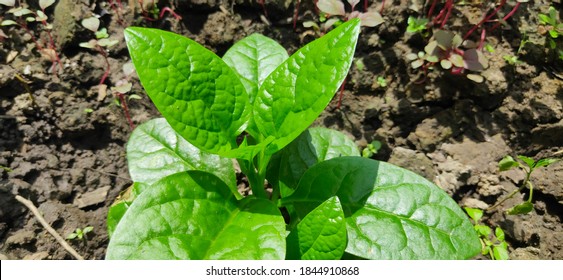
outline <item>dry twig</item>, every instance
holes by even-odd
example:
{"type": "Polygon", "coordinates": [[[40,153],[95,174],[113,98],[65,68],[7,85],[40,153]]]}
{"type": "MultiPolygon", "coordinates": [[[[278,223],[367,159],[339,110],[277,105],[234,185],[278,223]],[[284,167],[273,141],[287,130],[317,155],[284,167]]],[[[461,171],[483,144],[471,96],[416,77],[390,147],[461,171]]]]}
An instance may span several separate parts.
{"type": "Polygon", "coordinates": [[[39,211],[31,201],[24,198],[16,194],[15,198],[32,212],[36,218],[47,231],[61,244],[63,248],[69,252],[72,256],[79,260],[84,260],[84,258],[79,254],[55,231],[45,220],[39,212],[39,211]]]}

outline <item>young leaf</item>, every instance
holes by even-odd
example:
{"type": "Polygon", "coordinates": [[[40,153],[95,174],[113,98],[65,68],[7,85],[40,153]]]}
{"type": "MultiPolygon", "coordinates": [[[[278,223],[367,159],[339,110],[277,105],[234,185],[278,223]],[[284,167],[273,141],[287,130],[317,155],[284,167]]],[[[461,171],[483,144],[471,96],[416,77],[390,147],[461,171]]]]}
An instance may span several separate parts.
{"type": "Polygon", "coordinates": [[[44,10],[52,5],[55,1],[56,0],[39,0],[39,5],[42,10],[44,10]]]}
{"type": "Polygon", "coordinates": [[[203,150],[213,153],[221,154],[236,148],[236,138],[245,129],[250,117],[250,109],[248,96],[237,74],[220,58],[199,44],[187,38],[173,33],[160,30],[135,27],[125,29],[125,38],[138,75],[148,95],[171,126],[183,137],[195,146],[203,150]]]}
{"type": "Polygon", "coordinates": [[[482,210],[473,208],[466,207],[464,208],[467,213],[473,220],[476,224],[481,219],[483,215],[483,211],[482,210]]]}
{"type": "Polygon", "coordinates": [[[297,226],[290,235],[295,236],[288,236],[288,249],[291,253],[291,249],[298,250],[295,255],[302,260],[339,260],[342,256],[346,247],[347,238],[346,233],[346,224],[343,211],[339,201],[337,197],[331,197],[308,214],[297,226]],[[291,240],[297,240],[297,244],[292,244],[291,240]]]}
{"type": "Polygon", "coordinates": [[[513,207],[507,210],[507,214],[509,215],[513,215],[526,214],[532,211],[533,209],[533,205],[531,202],[527,201],[524,202],[513,207]]]}
{"type": "Polygon", "coordinates": [[[259,34],[253,34],[241,40],[232,46],[223,56],[223,60],[240,76],[242,81],[249,96],[250,103],[252,104],[262,83],[270,74],[270,73],[289,57],[286,50],[279,44],[275,41],[269,38],[259,34]]]}
{"type": "Polygon", "coordinates": [[[82,26],[91,31],[94,32],[98,31],[99,26],[100,24],[100,20],[96,17],[88,17],[90,18],[83,19],[81,22],[82,26]]]}
{"type": "Polygon", "coordinates": [[[233,193],[237,194],[235,173],[231,159],[224,158],[200,150],[192,145],[175,132],[163,118],[160,118],[151,120],[140,125],[133,131],[127,145],[127,156],[129,171],[133,181],[151,184],[166,176],[177,173],[189,170],[197,170],[206,171],[214,174],[227,184],[233,193]]]}
{"type": "Polygon", "coordinates": [[[5,20],[1,22],[0,25],[0,26],[4,26],[17,25],[17,22],[16,22],[12,20],[5,20]]]}
{"type": "Polygon", "coordinates": [[[0,4],[10,7],[13,7],[15,4],[15,0],[0,0],[0,4]]]}
{"type": "MultiPolygon", "coordinates": [[[[243,84],[249,96],[249,103],[253,104],[255,98],[262,83],[270,73],[289,57],[286,50],[275,41],[259,34],[254,34],[243,39],[232,46],[226,53],[223,58],[226,64],[230,66],[240,77],[243,84]]],[[[247,128],[250,134],[256,137],[259,136],[257,129],[253,123],[251,117],[251,122],[247,128]]]]}
{"type": "Polygon", "coordinates": [[[338,0],[319,0],[317,3],[317,8],[318,6],[319,10],[327,14],[332,15],[339,15],[344,16],[345,14],[345,9],[344,4],[342,1],[338,0]]]}
{"type": "Polygon", "coordinates": [[[493,246],[493,255],[495,260],[508,260],[509,258],[508,250],[505,248],[501,246],[493,246]]]}
{"type": "Polygon", "coordinates": [[[309,169],[303,176],[295,192],[289,198],[281,198],[282,205],[293,205],[299,217],[303,217],[327,199],[335,195],[340,199],[347,223],[348,241],[346,252],[363,258],[374,259],[467,259],[476,255],[481,249],[480,241],[470,221],[454,200],[438,187],[422,177],[404,169],[385,163],[359,157],[339,157],[322,162],[309,169]]]}
{"type": "Polygon", "coordinates": [[[209,173],[198,171],[188,171],[165,177],[140,194],[125,214],[112,235],[107,251],[106,259],[243,259],[248,260],[271,259],[283,259],[285,255],[285,224],[280,212],[274,204],[267,200],[248,197],[238,202],[228,188],[220,179],[209,173]]]}
{"type": "Polygon", "coordinates": [[[265,153],[272,154],[280,150],[296,138],[316,119],[329,103],[347,74],[351,64],[360,28],[358,19],[352,19],[320,38],[310,43],[299,50],[272,72],[264,81],[255,100],[253,108],[253,118],[262,136],[273,136],[275,139],[265,153]]]}
{"type": "Polygon", "coordinates": [[[502,171],[506,171],[519,166],[519,163],[512,158],[512,157],[507,155],[502,159],[500,160],[498,164],[499,166],[499,170],[502,171]]]}
{"type": "MultiPolygon", "coordinates": [[[[335,130],[319,127],[308,129],[280,152],[280,156],[279,183],[282,196],[288,196],[297,186],[297,184],[307,169],[320,162],[333,158],[343,156],[360,156],[360,153],[354,141],[344,134],[335,130]]],[[[274,181],[267,178],[270,182],[274,183],[274,181]]]]}
{"type": "Polygon", "coordinates": [[[384,20],[381,15],[378,12],[372,11],[371,12],[361,13],[357,16],[361,21],[361,26],[374,27],[383,23],[385,21],[384,20]]]}
{"type": "Polygon", "coordinates": [[[477,233],[481,236],[487,238],[489,238],[489,236],[491,232],[491,228],[485,225],[475,225],[474,228],[477,233]]]}
{"type": "Polygon", "coordinates": [[[503,230],[499,227],[496,227],[495,230],[495,236],[497,239],[497,240],[501,241],[505,241],[505,234],[503,230]]]}
{"type": "Polygon", "coordinates": [[[524,162],[525,162],[530,169],[533,168],[534,168],[535,160],[532,158],[526,156],[518,155],[517,157],[524,162]]]}
{"type": "Polygon", "coordinates": [[[559,161],[560,161],[560,159],[554,158],[544,158],[546,159],[541,159],[536,163],[535,168],[544,167],[546,167],[550,165],[559,161]]]}

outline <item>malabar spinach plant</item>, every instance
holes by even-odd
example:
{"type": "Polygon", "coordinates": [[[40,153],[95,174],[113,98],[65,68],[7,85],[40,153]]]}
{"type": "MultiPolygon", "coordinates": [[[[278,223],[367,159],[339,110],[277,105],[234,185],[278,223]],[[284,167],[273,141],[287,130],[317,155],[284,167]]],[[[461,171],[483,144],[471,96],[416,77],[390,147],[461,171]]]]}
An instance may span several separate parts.
{"type": "Polygon", "coordinates": [[[333,98],[351,64],[360,28],[360,19],[352,19],[320,38],[303,47],[291,56],[276,42],[261,35],[254,34],[238,42],[221,58],[190,39],[164,31],[134,27],[126,29],[125,36],[132,59],[142,84],[164,118],[149,121],[135,128],[127,145],[127,155],[133,186],[121,196],[108,214],[108,228],[111,236],[106,259],[338,259],[351,257],[373,259],[466,259],[475,256],[481,249],[478,237],[466,215],[448,195],[432,183],[413,173],[390,164],[361,157],[356,144],[339,132],[324,128],[308,128],[333,98]],[[244,197],[237,190],[233,159],[237,160],[251,187],[252,194],[244,197]]]}

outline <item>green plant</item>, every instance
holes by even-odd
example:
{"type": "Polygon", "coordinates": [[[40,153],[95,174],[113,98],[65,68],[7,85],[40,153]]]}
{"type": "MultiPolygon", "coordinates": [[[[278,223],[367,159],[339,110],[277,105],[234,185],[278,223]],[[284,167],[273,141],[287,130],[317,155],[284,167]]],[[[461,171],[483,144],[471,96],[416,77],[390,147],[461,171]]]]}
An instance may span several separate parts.
{"type": "Polygon", "coordinates": [[[93,227],[91,226],[87,226],[82,229],[80,228],[76,228],[76,230],[68,235],[67,235],[66,239],[72,240],[76,239],[78,240],[82,240],[86,241],[87,240],[87,236],[86,236],[88,233],[93,231],[93,227]]]}
{"type": "Polygon", "coordinates": [[[378,86],[383,88],[387,86],[387,82],[385,78],[381,76],[378,76],[376,81],[377,81],[378,86]]]}
{"type": "Polygon", "coordinates": [[[0,0],[0,4],[9,7],[8,13],[13,15],[14,19],[8,19],[0,22],[0,26],[18,26],[23,29],[28,33],[42,57],[51,61],[52,63],[51,71],[55,72],[55,68],[58,64],[61,70],[62,70],[60,59],[55,41],[51,33],[52,25],[46,21],[49,19],[45,12],[45,10],[54,4],[56,0],[39,0],[39,4],[40,10],[32,10],[25,6],[19,3],[16,5],[16,0],[0,0]],[[48,42],[41,42],[34,33],[27,23],[38,22],[44,32],[47,34],[48,42]]]}
{"type": "Polygon", "coordinates": [[[427,30],[427,26],[429,22],[430,21],[426,18],[418,18],[410,16],[409,15],[408,21],[407,32],[412,33],[420,33],[426,36],[427,30]]]}
{"type": "Polygon", "coordinates": [[[492,234],[492,230],[489,226],[481,224],[480,221],[483,215],[483,211],[479,209],[470,208],[466,207],[465,210],[470,217],[473,221],[475,230],[478,234],[481,242],[482,247],[481,254],[484,255],[488,255],[493,260],[509,260],[508,249],[508,245],[505,240],[505,236],[504,232],[500,227],[496,227],[494,231],[494,235],[492,234]]]}
{"type": "Polygon", "coordinates": [[[369,158],[370,158],[378,152],[382,145],[380,141],[374,140],[366,146],[367,147],[362,150],[362,157],[369,158]]]}
{"type": "Polygon", "coordinates": [[[508,63],[511,65],[515,65],[523,63],[522,62],[519,58],[519,56],[521,53],[524,46],[529,42],[526,35],[524,33],[523,37],[520,42],[519,47],[515,55],[504,55],[503,58],[508,63]]]}
{"type": "Polygon", "coordinates": [[[500,171],[506,171],[514,168],[518,168],[522,170],[526,173],[525,178],[521,186],[510,194],[489,208],[489,211],[497,207],[520,191],[527,187],[529,188],[529,197],[526,201],[511,208],[506,211],[508,215],[527,214],[533,210],[533,185],[530,179],[531,175],[537,168],[546,167],[561,160],[557,158],[545,158],[537,160],[537,161],[532,158],[520,155],[516,156],[520,161],[515,160],[512,156],[506,156],[498,163],[500,171]]]}
{"type": "Polygon", "coordinates": [[[472,257],[480,251],[479,239],[467,217],[455,202],[441,189],[418,175],[390,164],[360,157],[357,146],[340,132],[324,128],[308,128],[332,99],[351,65],[360,28],[359,19],[353,19],[300,49],[290,57],[279,43],[258,34],[251,35],[232,46],[222,59],[190,39],[164,31],[140,28],[126,28],[125,36],[133,62],[143,86],[165,119],[152,120],[137,127],[127,145],[127,157],[133,185],[109,211],[108,228],[111,236],[106,259],[339,259],[343,256],[382,259],[464,259],[472,257]],[[236,159],[249,182],[252,194],[244,197],[238,192],[232,158],[236,159]]]}
{"type": "Polygon", "coordinates": [[[558,48],[557,44],[556,39],[563,37],[563,23],[559,20],[556,9],[551,5],[548,10],[548,14],[539,14],[539,18],[540,22],[539,33],[542,35],[549,34],[548,39],[550,49],[551,49],[557,52],[557,57],[563,61],[563,50],[558,48]]]}

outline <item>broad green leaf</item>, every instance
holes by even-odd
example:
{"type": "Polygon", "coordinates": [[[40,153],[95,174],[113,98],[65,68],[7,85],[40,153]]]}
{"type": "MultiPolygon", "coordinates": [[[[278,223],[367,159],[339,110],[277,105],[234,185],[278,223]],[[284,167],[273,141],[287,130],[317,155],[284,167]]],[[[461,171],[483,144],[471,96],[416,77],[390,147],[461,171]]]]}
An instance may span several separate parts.
{"type": "Polygon", "coordinates": [[[238,194],[235,173],[231,159],[208,153],[199,149],[188,142],[172,129],[165,119],[159,118],[148,121],[139,126],[133,131],[127,144],[127,157],[129,170],[131,177],[134,182],[141,182],[149,185],[169,175],[189,170],[195,170],[206,171],[216,175],[227,184],[234,194],[238,194]]]}
{"type": "Polygon", "coordinates": [[[294,234],[298,244],[288,244],[288,246],[293,245],[291,249],[298,250],[298,257],[303,260],[337,260],[341,258],[346,247],[347,238],[346,234],[346,224],[343,211],[339,201],[337,197],[331,197],[305,216],[290,235],[294,234]]]}
{"type": "Polygon", "coordinates": [[[138,196],[125,214],[115,230],[109,244],[106,259],[276,259],[283,259],[285,255],[285,223],[277,207],[271,201],[249,197],[238,201],[219,178],[209,173],[198,171],[189,171],[168,176],[157,182],[138,196]]]}
{"type": "Polygon", "coordinates": [[[252,34],[233,45],[223,56],[223,60],[239,75],[249,97],[250,103],[252,104],[258,92],[258,90],[263,81],[270,75],[270,73],[289,57],[286,50],[279,44],[275,41],[269,38],[259,34],[252,34]]]}
{"type": "Polygon", "coordinates": [[[535,160],[532,158],[526,156],[518,155],[517,157],[524,162],[525,162],[528,167],[533,168],[535,163],[535,160]]]}
{"type": "MultiPolygon", "coordinates": [[[[270,73],[289,57],[286,50],[279,44],[275,41],[269,38],[259,34],[254,34],[239,41],[230,48],[222,58],[240,77],[241,81],[245,88],[249,96],[249,101],[252,105],[262,83],[270,74],[270,73]]],[[[258,137],[259,134],[251,117],[247,130],[253,136],[258,137]]]]}
{"type": "Polygon", "coordinates": [[[533,209],[533,205],[531,202],[527,201],[524,202],[515,206],[511,208],[506,211],[508,215],[513,215],[526,214],[532,211],[533,209]]]}
{"type": "Polygon", "coordinates": [[[499,162],[499,170],[502,171],[506,171],[519,166],[519,163],[516,161],[510,156],[506,156],[501,160],[499,162]]]}
{"type": "Polygon", "coordinates": [[[310,43],[299,50],[272,72],[264,81],[253,105],[253,118],[262,136],[274,136],[275,140],[271,143],[266,151],[267,154],[273,154],[280,150],[300,135],[320,114],[328,104],[346,76],[351,64],[360,28],[359,19],[352,19],[324,36],[310,43]]]}
{"type": "Polygon", "coordinates": [[[339,157],[322,162],[309,169],[303,176],[295,192],[290,197],[281,199],[282,205],[293,205],[299,217],[303,217],[327,199],[335,195],[339,198],[347,221],[348,243],[346,252],[360,257],[372,259],[467,259],[473,257],[482,249],[477,234],[468,218],[458,205],[441,189],[424,178],[409,171],[387,163],[358,157],[339,157]]]}
{"type": "Polygon", "coordinates": [[[354,141],[344,134],[335,130],[319,127],[308,129],[280,152],[279,183],[281,193],[283,197],[290,195],[297,186],[300,179],[307,169],[318,163],[332,158],[344,156],[360,156],[360,152],[354,141]]]}
{"type": "Polygon", "coordinates": [[[135,27],[125,29],[125,37],[130,54],[142,84],[155,105],[175,131],[199,149],[214,153],[221,154],[236,148],[236,137],[244,131],[250,117],[251,108],[249,104],[248,96],[237,74],[220,58],[196,42],[180,35],[160,30],[135,27]]]}

